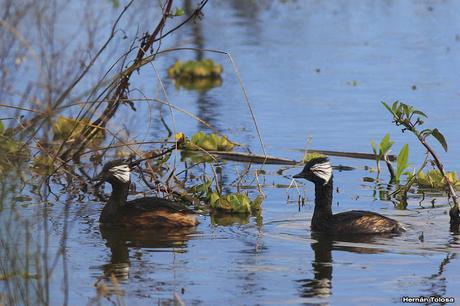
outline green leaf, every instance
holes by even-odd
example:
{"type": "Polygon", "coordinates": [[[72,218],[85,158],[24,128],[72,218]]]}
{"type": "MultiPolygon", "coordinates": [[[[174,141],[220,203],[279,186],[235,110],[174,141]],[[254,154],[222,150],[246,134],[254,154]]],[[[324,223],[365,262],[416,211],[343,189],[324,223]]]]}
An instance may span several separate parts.
{"type": "Polygon", "coordinates": [[[418,115],[422,116],[426,118],[428,118],[426,114],[418,110],[414,110],[413,113],[414,115],[418,115]]]}
{"type": "Polygon", "coordinates": [[[184,10],[181,8],[176,8],[174,14],[174,16],[179,17],[177,16],[181,16],[185,14],[184,10]]]}
{"type": "Polygon", "coordinates": [[[398,117],[402,117],[402,116],[404,113],[404,108],[405,104],[404,103],[400,103],[397,107],[395,113],[396,113],[398,117]]]}
{"type": "Polygon", "coordinates": [[[410,115],[410,111],[411,113],[410,107],[406,104],[402,104],[402,108],[404,113],[406,116],[407,117],[411,116],[410,115]]]}
{"type": "Polygon", "coordinates": [[[220,199],[220,195],[216,192],[212,192],[209,194],[210,204],[212,206],[220,199]]]}
{"type": "Polygon", "coordinates": [[[425,135],[423,136],[427,136],[431,134],[432,134],[432,130],[430,129],[425,129],[421,131],[420,130],[420,134],[425,135]]]}
{"type": "Polygon", "coordinates": [[[382,101],[383,102],[381,102],[386,109],[393,115],[395,115],[394,112],[390,106],[386,103],[382,101]]]}
{"type": "Polygon", "coordinates": [[[434,136],[442,146],[445,151],[447,152],[448,150],[448,146],[445,138],[441,132],[436,128],[432,131],[433,138],[434,136]]]}
{"type": "Polygon", "coordinates": [[[394,142],[390,140],[390,135],[388,132],[383,138],[380,144],[380,155],[382,155],[382,156],[386,153],[387,153],[394,143],[394,142]]]}
{"type": "Polygon", "coordinates": [[[4,128],[4,126],[1,120],[0,121],[0,135],[3,134],[4,128]]]}
{"type": "Polygon", "coordinates": [[[398,182],[400,178],[405,169],[408,167],[408,159],[409,149],[408,144],[405,144],[402,148],[397,158],[396,181],[397,180],[398,182]]]}
{"type": "Polygon", "coordinates": [[[375,155],[378,155],[376,144],[374,140],[371,140],[371,143],[372,149],[375,155]]]}
{"type": "Polygon", "coordinates": [[[392,105],[392,106],[391,108],[394,113],[396,113],[397,109],[401,106],[397,104],[400,102],[399,101],[395,101],[392,105]]]}

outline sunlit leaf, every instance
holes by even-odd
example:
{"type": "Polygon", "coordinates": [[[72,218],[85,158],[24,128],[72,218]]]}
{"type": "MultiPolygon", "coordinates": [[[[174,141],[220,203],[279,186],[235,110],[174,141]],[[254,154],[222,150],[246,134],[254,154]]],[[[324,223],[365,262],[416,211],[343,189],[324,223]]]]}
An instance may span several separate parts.
{"type": "MultiPolygon", "coordinates": [[[[438,169],[434,169],[428,171],[425,173],[421,171],[417,175],[417,183],[419,187],[426,188],[430,188],[435,189],[442,190],[446,187],[446,183],[444,178],[438,169]]],[[[446,175],[449,181],[457,191],[460,189],[460,182],[456,172],[447,172],[446,175]]]]}
{"type": "Polygon", "coordinates": [[[401,103],[402,107],[402,109],[404,113],[406,116],[407,117],[411,116],[410,115],[410,107],[408,105],[401,103]]]}
{"type": "Polygon", "coordinates": [[[232,151],[235,145],[234,143],[229,140],[226,136],[220,136],[216,134],[212,133],[210,134],[206,134],[202,131],[195,133],[189,141],[185,136],[184,143],[184,147],[189,150],[199,150],[199,148],[208,151],[232,151]]]}
{"type": "Polygon", "coordinates": [[[375,155],[379,154],[377,153],[377,149],[376,144],[374,140],[371,140],[371,143],[372,149],[375,155]]]}
{"type": "Polygon", "coordinates": [[[217,192],[213,192],[209,194],[210,201],[210,205],[213,206],[220,198],[219,194],[217,192]]]}
{"type": "Polygon", "coordinates": [[[397,158],[396,181],[397,180],[398,182],[402,174],[408,166],[408,159],[409,149],[408,144],[405,144],[402,148],[397,158]]]}
{"type": "Polygon", "coordinates": [[[390,140],[390,134],[386,134],[383,138],[380,144],[380,153],[382,156],[388,152],[394,143],[394,142],[390,140]]]}
{"type": "Polygon", "coordinates": [[[178,132],[180,133],[176,133],[175,136],[175,140],[178,142],[183,142],[185,139],[185,134],[182,132],[178,132]]]}
{"type": "Polygon", "coordinates": [[[404,113],[404,103],[400,103],[397,107],[395,112],[397,116],[398,117],[402,117],[402,116],[404,113]]]}

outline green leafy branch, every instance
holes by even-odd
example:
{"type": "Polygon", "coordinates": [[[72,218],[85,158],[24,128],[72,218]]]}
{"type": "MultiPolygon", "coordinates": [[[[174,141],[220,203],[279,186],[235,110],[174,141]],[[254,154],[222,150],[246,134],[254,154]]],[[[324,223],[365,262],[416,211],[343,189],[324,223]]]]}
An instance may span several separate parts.
{"type": "Polygon", "coordinates": [[[447,153],[448,147],[445,137],[437,128],[433,129],[425,129],[419,130],[424,123],[423,118],[427,118],[427,115],[421,111],[417,110],[413,107],[401,102],[397,101],[390,105],[382,101],[383,106],[393,115],[393,122],[398,126],[402,126],[402,132],[408,131],[414,134],[433,159],[435,165],[439,170],[444,179],[444,181],[447,187],[448,196],[452,199],[453,204],[450,210],[450,222],[452,226],[458,227],[460,224],[460,209],[457,196],[454,188],[451,183],[442,163],[441,162],[439,157],[433,148],[427,141],[428,137],[431,136],[437,140],[447,153]]]}
{"type": "Polygon", "coordinates": [[[391,176],[390,183],[395,183],[399,184],[401,180],[402,174],[409,175],[411,174],[405,170],[409,167],[408,158],[409,152],[409,148],[407,144],[403,146],[397,157],[397,161],[396,172],[388,156],[391,148],[395,142],[390,140],[390,134],[386,134],[382,139],[378,147],[378,149],[374,140],[371,141],[372,149],[374,153],[377,165],[377,173],[380,174],[380,161],[384,160],[386,163],[391,176]]]}

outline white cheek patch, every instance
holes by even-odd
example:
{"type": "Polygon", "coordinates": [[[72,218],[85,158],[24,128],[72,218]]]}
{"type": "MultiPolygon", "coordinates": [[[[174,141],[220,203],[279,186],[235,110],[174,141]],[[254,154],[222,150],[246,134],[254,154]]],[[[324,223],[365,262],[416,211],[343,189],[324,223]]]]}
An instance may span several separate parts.
{"type": "Polygon", "coordinates": [[[311,167],[310,169],[313,173],[315,175],[320,178],[324,180],[326,182],[323,184],[327,184],[331,178],[332,174],[332,167],[330,163],[329,162],[325,162],[325,163],[318,164],[311,167]]]}
{"type": "Polygon", "coordinates": [[[113,176],[114,177],[121,182],[126,183],[130,181],[130,169],[128,165],[119,165],[121,166],[116,166],[109,169],[110,172],[113,176]]]}

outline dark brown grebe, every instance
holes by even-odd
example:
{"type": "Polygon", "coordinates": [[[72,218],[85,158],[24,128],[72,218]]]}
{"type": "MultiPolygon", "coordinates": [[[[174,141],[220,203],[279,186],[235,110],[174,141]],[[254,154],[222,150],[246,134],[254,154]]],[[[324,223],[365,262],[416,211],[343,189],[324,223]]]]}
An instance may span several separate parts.
{"type": "Polygon", "coordinates": [[[394,220],[379,214],[368,211],[357,211],[355,210],[332,215],[333,183],[332,168],[329,160],[325,157],[320,157],[309,160],[306,164],[302,172],[294,176],[294,178],[303,178],[315,184],[315,208],[311,223],[311,227],[312,231],[334,234],[371,234],[394,233],[399,233],[405,231],[400,223],[394,220]]]}
{"type": "Polygon", "coordinates": [[[102,225],[142,228],[144,229],[151,228],[193,227],[198,224],[196,216],[188,209],[180,203],[157,197],[147,197],[135,199],[131,201],[127,201],[128,193],[130,185],[130,174],[131,170],[129,164],[123,160],[116,160],[107,163],[103,168],[101,173],[97,177],[100,183],[105,181],[110,183],[112,187],[112,194],[102,210],[99,220],[102,225]]]}

